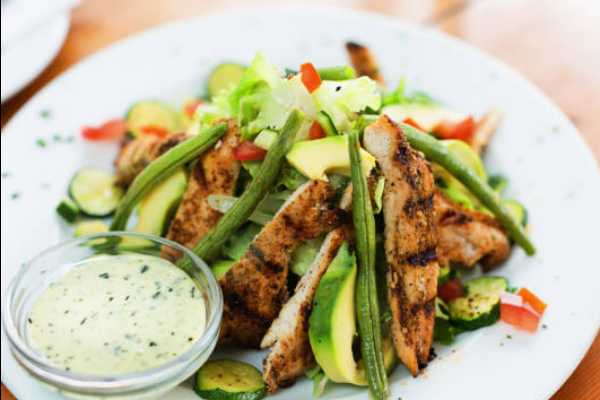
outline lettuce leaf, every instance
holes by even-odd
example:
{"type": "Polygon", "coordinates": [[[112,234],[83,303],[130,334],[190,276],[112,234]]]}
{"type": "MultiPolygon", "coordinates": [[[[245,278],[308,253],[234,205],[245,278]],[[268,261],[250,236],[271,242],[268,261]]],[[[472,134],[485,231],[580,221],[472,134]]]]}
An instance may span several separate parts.
{"type": "Polygon", "coordinates": [[[358,117],[358,113],[367,109],[378,110],[381,105],[381,95],[379,94],[376,82],[367,77],[362,77],[343,81],[323,81],[318,89],[314,91],[312,95],[319,109],[325,111],[330,117],[337,130],[341,132],[349,131],[352,121],[358,117]]]}

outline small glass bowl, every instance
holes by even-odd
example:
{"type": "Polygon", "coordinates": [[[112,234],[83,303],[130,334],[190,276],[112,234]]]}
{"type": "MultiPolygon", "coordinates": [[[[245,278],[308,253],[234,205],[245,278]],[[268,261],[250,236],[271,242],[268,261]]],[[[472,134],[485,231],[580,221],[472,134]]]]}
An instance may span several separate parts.
{"type": "Polygon", "coordinates": [[[218,283],[205,263],[186,248],[174,242],[159,237],[129,232],[111,232],[77,238],[58,245],[44,251],[24,265],[7,289],[5,307],[2,311],[2,323],[12,352],[18,362],[36,379],[69,397],[81,399],[109,398],[130,399],[144,399],[157,398],[189,377],[206,361],[216,346],[223,309],[223,297],[218,283]],[[190,349],[176,358],[160,366],[138,372],[112,376],[99,376],[72,373],[55,367],[31,346],[27,337],[26,324],[29,312],[33,304],[44,289],[67,271],[73,265],[99,253],[109,254],[132,253],[160,256],[163,247],[171,253],[180,254],[186,265],[192,265],[184,270],[196,283],[206,302],[206,330],[190,349]]]}

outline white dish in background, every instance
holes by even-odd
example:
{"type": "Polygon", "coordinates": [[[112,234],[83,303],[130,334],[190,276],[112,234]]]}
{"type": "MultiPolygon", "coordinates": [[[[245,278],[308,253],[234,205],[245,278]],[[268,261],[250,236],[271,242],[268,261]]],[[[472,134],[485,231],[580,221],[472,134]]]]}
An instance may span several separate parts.
{"type": "Polygon", "coordinates": [[[35,79],[54,58],[62,46],[69,30],[70,20],[68,12],[49,19],[23,37],[19,37],[15,42],[2,49],[1,58],[1,102],[3,103],[35,79]]]}
{"type": "MultiPolygon", "coordinates": [[[[490,171],[503,173],[510,178],[509,194],[521,200],[529,210],[531,235],[539,251],[535,257],[527,258],[519,248],[496,273],[507,276],[513,286],[528,286],[550,303],[543,322],[547,327],[534,335],[519,333],[503,323],[464,335],[452,347],[435,346],[439,356],[418,379],[411,378],[403,367],[398,367],[391,378],[392,398],[415,399],[507,399],[544,399],[550,397],[576,368],[597,332],[600,319],[597,296],[600,291],[600,269],[596,268],[597,223],[600,219],[600,176],[597,164],[569,120],[537,89],[494,59],[445,35],[387,17],[336,9],[303,9],[279,10],[256,9],[192,19],[153,29],[107,48],[71,69],[40,92],[9,122],[1,138],[2,202],[1,242],[2,294],[23,259],[67,238],[68,231],[53,211],[75,170],[87,164],[111,168],[117,145],[84,142],[79,136],[79,127],[123,114],[129,105],[140,98],[160,98],[179,102],[186,96],[200,92],[212,67],[223,60],[249,62],[257,50],[265,53],[268,59],[284,67],[311,61],[320,67],[346,63],[343,42],[350,38],[370,46],[379,59],[385,79],[393,86],[404,75],[411,88],[424,90],[455,108],[480,115],[488,108],[498,104],[507,114],[487,153],[486,163],[490,171]],[[63,138],[74,134],[74,141],[52,139],[56,132],[63,138]],[[47,141],[47,147],[35,145],[38,137],[47,141]]],[[[5,338],[2,334],[2,380],[19,399],[60,399],[32,381],[9,355],[5,338]]],[[[305,399],[311,395],[311,383],[304,378],[290,388],[282,390],[272,399],[305,399]]],[[[323,398],[365,398],[366,390],[341,385],[327,391],[323,398]]],[[[227,354],[260,366],[264,352],[228,350],[227,354]]],[[[189,383],[179,387],[164,399],[197,399],[189,383]]]]}

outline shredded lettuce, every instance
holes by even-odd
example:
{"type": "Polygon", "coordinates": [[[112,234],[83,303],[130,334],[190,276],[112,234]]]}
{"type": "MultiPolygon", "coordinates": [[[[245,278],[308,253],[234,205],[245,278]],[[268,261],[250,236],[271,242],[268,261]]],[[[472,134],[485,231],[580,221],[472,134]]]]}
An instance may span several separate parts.
{"type": "Polygon", "coordinates": [[[307,241],[301,244],[292,254],[290,265],[290,268],[292,272],[299,276],[303,276],[310,268],[318,253],[324,240],[323,236],[307,241]]]}
{"type": "Polygon", "coordinates": [[[294,168],[286,163],[282,168],[279,175],[278,180],[275,186],[277,191],[281,190],[285,190],[294,191],[303,184],[307,182],[307,178],[294,168]]]}
{"type": "Polygon", "coordinates": [[[222,94],[227,97],[227,107],[232,117],[236,118],[243,129],[242,133],[245,138],[251,138],[262,130],[267,128],[277,130],[282,127],[292,109],[296,108],[306,114],[309,119],[315,119],[317,111],[312,98],[298,76],[286,80],[280,70],[274,65],[268,62],[263,55],[259,53],[246,70],[238,86],[229,93],[222,94]]]}
{"type": "Polygon", "coordinates": [[[306,372],[306,376],[313,381],[313,397],[320,397],[324,392],[327,386],[330,381],[329,379],[325,374],[321,367],[317,365],[317,366],[306,372]]]}
{"type": "Polygon", "coordinates": [[[382,210],[383,204],[383,194],[385,186],[385,179],[382,175],[378,179],[375,189],[374,193],[374,197],[375,207],[374,212],[375,214],[379,214],[382,210]]]}
{"type": "Polygon", "coordinates": [[[361,77],[344,81],[323,81],[317,90],[312,94],[319,109],[324,111],[328,114],[337,130],[341,132],[349,131],[352,121],[358,118],[358,113],[363,111],[369,108],[377,111],[381,105],[381,97],[378,91],[376,82],[367,77],[361,77]]]}
{"type": "Polygon", "coordinates": [[[385,94],[384,95],[382,100],[383,106],[394,104],[411,104],[432,105],[439,104],[435,100],[426,93],[421,91],[414,91],[410,93],[407,92],[406,87],[405,79],[401,79],[397,87],[392,91],[385,94]]]}

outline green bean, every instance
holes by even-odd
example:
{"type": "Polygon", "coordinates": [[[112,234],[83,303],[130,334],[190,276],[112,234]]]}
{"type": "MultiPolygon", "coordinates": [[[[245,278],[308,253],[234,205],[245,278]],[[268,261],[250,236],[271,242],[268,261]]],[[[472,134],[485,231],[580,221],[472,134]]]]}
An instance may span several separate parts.
{"type": "Polygon", "coordinates": [[[317,70],[321,79],[322,80],[327,80],[338,81],[352,79],[356,78],[356,74],[353,68],[349,66],[337,66],[333,67],[320,68],[317,70]]]}
{"type": "Polygon", "coordinates": [[[200,154],[208,149],[215,144],[218,139],[224,134],[227,128],[227,124],[220,124],[204,129],[197,135],[172,148],[153,161],[146,167],[142,171],[133,181],[117,208],[110,230],[124,230],[131,213],[136,205],[142,198],[146,194],[159,182],[171,175],[178,167],[191,161],[200,154]]]}
{"type": "Polygon", "coordinates": [[[222,217],[216,226],[195,245],[193,252],[205,261],[210,261],[217,257],[224,243],[241,225],[245,223],[260,202],[268,192],[270,188],[276,181],[286,154],[289,150],[302,123],[303,115],[295,109],[290,115],[275,142],[269,149],[254,178],[241,196],[229,210],[222,217]]]}
{"type": "Polygon", "coordinates": [[[444,146],[431,136],[420,131],[407,124],[402,124],[402,128],[411,146],[424,154],[426,158],[442,166],[464,185],[480,202],[492,212],[511,237],[523,248],[527,255],[531,255],[535,254],[535,247],[526,234],[522,226],[514,218],[506,207],[500,200],[497,193],[485,182],[480,179],[474,172],[459,160],[444,146]]]}
{"type": "Polygon", "coordinates": [[[362,170],[360,158],[358,132],[354,131],[349,134],[349,151],[352,181],[352,210],[356,241],[356,247],[358,258],[358,271],[356,295],[357,314],[361,343],[362,356],[365,363],[367,378],[372,395],[377,399],[386,398],[388,393],[388,382],[383,357],[383,349],[375,266],[376,246],[375,221],[366,179],[362,170]]]}

